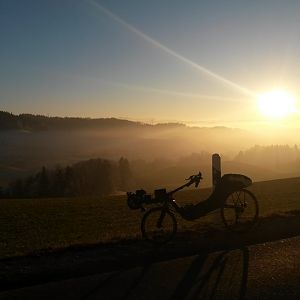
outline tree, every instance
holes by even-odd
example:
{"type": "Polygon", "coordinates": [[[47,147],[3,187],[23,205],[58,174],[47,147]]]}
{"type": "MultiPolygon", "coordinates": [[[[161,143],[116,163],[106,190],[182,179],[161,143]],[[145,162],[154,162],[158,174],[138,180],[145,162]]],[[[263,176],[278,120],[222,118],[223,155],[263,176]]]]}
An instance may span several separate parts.
{"type": "Polygon", "coordinates": [[[99,166],[99,172],[96,176],[95,178],[97,183],[98,189],[97,187],[96,193],[99,195],[107,195],[112,193],[114,189],[113,178],[113,174],[112,167],[111,163],[107,160],[101,160],[99,166]]]}
{"type": "Polygon", "coordinates": [[[119,170],[120,180],[119,189],[122,191],[128,191],[130,188],[132,184],[132,174],[130,168],[129,163],[127,159],[123,157],[121,157],[119,161],[119,170]]]}
{"type": "Polygon", "coordinates": [[[67,196],[74,196],[75,194],[74,185],[74,181],[73,176],[74,178],[74,172],[72,167],[68,166],[65,169],[65,188],[64,195],[67,196]]]}
{"type": "Polygon", "coordinates": [[[52,177],[52,182],[51,195],[55,197],[63,197],[65,192],[66,183],[65,180],[65,176],[64,172],[62,168],[58,166],[54,172],[53,173],[52,177]]]}
{"type": "Polygon", "coordinates": [[[37,174],[37,188],[38,196],[41,197],[45,197],[49,196],[49,179],[48,172],[45,166],[43,166],[41,172],[37,174]]]}
{"type": "Polygon", "coordinates": [[[22,180],[20,179],[19,179],[14,182],[13,183],[11,187],[11,197],[14,198],[23,198],[25,197],[24,190],[24,185],[22,180]]]}
{"type": "Polygon", "coordinates": [[[28,178],[24,180],[24,197],[28,198],[37,197],[38,195],[37,189],[37,185],[36,178],[32,176],[29,176],[28,178]]]}

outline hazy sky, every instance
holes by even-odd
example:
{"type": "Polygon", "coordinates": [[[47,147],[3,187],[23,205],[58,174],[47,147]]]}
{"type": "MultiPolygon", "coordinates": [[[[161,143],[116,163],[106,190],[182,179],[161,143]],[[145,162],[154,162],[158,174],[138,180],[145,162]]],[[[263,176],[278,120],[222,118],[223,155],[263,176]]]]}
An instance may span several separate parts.
{"type": "MultiPolygon", "coordinates": [[[[300,59],[300,1],[278,0],[238,0],[208,1],[156,0],[147,1],[119,0],[0,0],[0,109],[18,113],[24,112],[65,116],[120,117],[147,121],[174,120],[218,125],[254,124],[265,118],[258,113],[255,94],[276,89],[284,89],[299,97],[300,59]]],[[[295,125],[298,115],[291,118],[295,125]]]]}

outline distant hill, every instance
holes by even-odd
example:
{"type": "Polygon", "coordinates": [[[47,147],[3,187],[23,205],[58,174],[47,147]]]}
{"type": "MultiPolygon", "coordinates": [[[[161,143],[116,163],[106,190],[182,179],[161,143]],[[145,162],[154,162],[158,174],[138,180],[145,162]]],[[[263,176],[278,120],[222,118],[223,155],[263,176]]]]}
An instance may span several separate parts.
{"type": "Polygon", "coordinates": [[[100,157],[109,160],[116,160],[123,156],[131,162],[136,175],[137,181],[141,186],[156,186],[160,183],[170,185],[181,183],[185,176],[198,170],[204,171],[205,177],[203,185],[209,185],[211,181],[211,153],[219,153],[222,158],[224,172],[236,172],[249,174],[255,181],[294,176],[299,176],[300,151],[294,146],[252,146],[256,145],[265,145],[266,141],[263,137],[248,131],[236,128],[220,127],[190,127],[180,123],[148,124],[113,118],[106,118],[92,119],[88,118],[52,117],[28,114],[15,115],[4,111],[0,111],[0,185],[4,186],[16,178],[23,178],[38,171],[43,166],[54,168],[58,165],[62,166],[71,165],[77,162],[100,157]],[[278,160],[279,156],[283,159],[278,160]]]}
{"type": "Polygon", "coordinates": [[[114,118],[98,118],[94,119],[90,118],[64,117],[53,117],[41,115],[23,114],[15,115],[11,113],[3,111],[0,111],[0,130],[24,130],[35,131],[58,130],[80,130],[103,129],[112,128],[149,127],[163,128],[164,127],[180,127],[185,126],[184,124],[176,123],[158,124],[154,125],[146,124],[141,122],[137,122],[126,120],[114,118]]]}
{"type": "Polygon", "coordinates": [[[238,154],[234,159],[235,162],[254,165],[265,168],[270,169],[283,174],[285,173],[294,174],[295,176],[299,175],[300,165],[300,151],[296,143],[295,145],[291,146],[287,145],[273,145],[263,146],[255,145],[255,146],[240,152],[238,154]]]}

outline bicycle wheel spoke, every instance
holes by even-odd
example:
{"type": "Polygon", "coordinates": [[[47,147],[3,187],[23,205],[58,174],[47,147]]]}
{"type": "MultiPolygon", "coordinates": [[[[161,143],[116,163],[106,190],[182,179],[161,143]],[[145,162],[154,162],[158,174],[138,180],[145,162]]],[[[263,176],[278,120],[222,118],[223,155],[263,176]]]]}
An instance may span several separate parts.
{"type": "Polygon", "coordinates": [[[257,218],[258,214],[258,204],[256,199],[254,195],[250,191],[246,190],[242,190],[237,192],[232,193],[226,200],[221,210],[221,213],[224,224],[229,228],[238,231],[243,231],[249,229],[255,222],[257,218]]]}
{"type": "Polygon", "coordinates": [[[165,210],[162,208],[154,208],[146,213],[143,218],[141,227],[144,238],[154,243],[163,243],[171,239],[176,232],[177,227],[175,218],[170,212],[165,210]]]}

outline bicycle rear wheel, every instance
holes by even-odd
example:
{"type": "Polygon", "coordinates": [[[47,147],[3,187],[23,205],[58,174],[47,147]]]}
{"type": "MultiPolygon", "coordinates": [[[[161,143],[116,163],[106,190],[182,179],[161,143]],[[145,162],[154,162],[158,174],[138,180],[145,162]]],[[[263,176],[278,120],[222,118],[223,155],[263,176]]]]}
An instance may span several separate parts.
{"type": "Polygon", "coordinates": [[[173,238],[177,231],[177,222],[175,216],[168,210],[164,208],[160,207],[156,207],[151,209],[144,214],[141,224],[141,228],[142,234],[144,238],[152,243],[157,244],[161,244],[165,243],[169,241],[173,238]]]}
{"type": "Polygon", "coordinates": [[[234,231],[243,232],[251,229],[258,219],[259,209],[257,200],[254,194],[248,190],[242,188],[242,190],[231,193],[227,198],[224,203],[221,209],[221,216],[224,223],[227,228],[234,231]]]}

